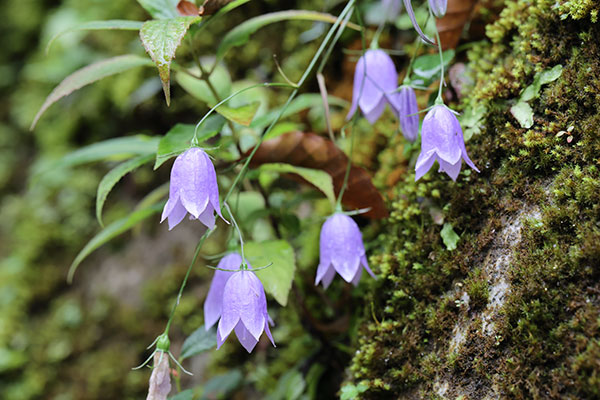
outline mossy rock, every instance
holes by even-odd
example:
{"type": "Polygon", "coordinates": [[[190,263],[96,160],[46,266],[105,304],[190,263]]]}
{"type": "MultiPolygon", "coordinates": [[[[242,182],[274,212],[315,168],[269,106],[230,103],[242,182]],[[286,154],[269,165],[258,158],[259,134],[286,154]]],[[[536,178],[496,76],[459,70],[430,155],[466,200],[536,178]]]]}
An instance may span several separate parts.
{"type": "MultiPolygon", "coordinates": [[[[535,399],[598,398],[600,394],[600,174],[598,168],[600,144],[600,25],[596,22],[599,3],[588,1],[507,1],[499,19],[486,28],[490,41],[479,42],[470,50],[467,68],[474,82],[457,108],[485,107],[482,129],[466,145],[481,174],[464,170],[455,184],[442,174],[431,172],[416,184],[411,173],[393,189],[393,211],[375,244],[384,250],[371,256],[371,264],[379,267],[382,278],[372,285],[371,299],[377,312],[365,311],[358,349],[351,366],[351,382],[346,384],[361,398],[494,399],[498,398],[535,399]],[[538,98],[531,100],[535,125],[525,130],[509,111],[537,73],[560,64],[564,67],[559,79],[542,87],[538,98]],[[432,209],[442,210],[444,218],[460,236],[457,250],[447,251],[440,236],[441,228],[430,215],[432,209]]],[[[390,157],[395,143],[391,143],[381,157],[381,176],[408,163],[400,157],[390,157]]]]}

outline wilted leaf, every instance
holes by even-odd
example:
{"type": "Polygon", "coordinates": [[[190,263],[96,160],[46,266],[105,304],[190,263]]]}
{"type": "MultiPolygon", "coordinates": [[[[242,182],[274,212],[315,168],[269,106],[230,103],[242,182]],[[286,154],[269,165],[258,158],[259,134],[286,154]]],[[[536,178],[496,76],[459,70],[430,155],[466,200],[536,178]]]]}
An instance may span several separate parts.
{"type": "MultiPolygon", "coordinates": [[[[266,25],[277,22],[288,20],[302,20],[326,22],[333,24],[337,21],[337,17],[330,14],[312,11],[300,10],[288,10],[265,14],[249,19],[228,32],[223,39],[217,50],[217,58],[221,59],[231,48],[245,44],[249,39],[250,35],[266,25]]],[[[352,29],[361,30],[357,25],[350,23],[347,26],[352,29]]]]}
{"type": "Polygon", "coordinates": [[[181,42],[191,24],[200,21],[201,17],[191,17],[187,16],[168,19],[153,20],[145,22],[140,31],[140,37],[144,47],[158,68],[167,104],[170,105],[170,65],[181,42]]]}
{"type": "Polygon", "coordinates": [[[253,268],[257,269],[273,263],[270,267],[255,272],[262,282],[266,292],[272,295],[275,300],[281,305],[285,307],[287,304],[288,296],[292,283],[296,266],[294,251],[290,244],[284,240],[275,240],[277,241],[255,242],[249,242],[244,245],[244,255],[253,268]]]}
{"type": "Polygon", "coordinates": [[[75,72],[64,79],[50,94],[45,101],[36,115],[30,129],[34,129],[39,119],[46,110],[54,103],[63,97],[82,87],[104,78],[130,69],[136,67],[153,65],[148,59],[134,55],[123,55],[100,61],[87,66],[75,72]]]}
{"type": "Polygon", "coordinates": [[[193,3],[189,1],[182,0],[181,2],[180,0],[177,6],[177,9],[180,15],[185,16],[196,16],[200,15],[200,11],[197,6],[193,3]]]}
{"type": "Polygon", "coordinates": [[[58,33],[51,38],[46,47],[46,53],[48,52],[53,42],[64,34],[77,31],[86,30],[140,30],[144,22],[139,21],[125,20],[106,20],[104,21],[92,21],[81,24],[58,33]]]}
{"type": "MultiPolygon", "coordinates": [[[[155,170],[163,164],[167,160],[178,155],[190,147],[192,138],[194,137],[195,125],[191,124],[176,124],[160,141],[158,145],[158,149],[156,153],[156,159],[154,167],[155,170]]],[[[211,115],[203,123],[200,127],[197,135],[198,143],[201,143],[217,135],[221,130],[226,120],[221,115],[211,115]]]]}
{"type": "Polygon", "coordinates": [[[204,326],[201,326],[188,337],[187,337],[182,346],[180,360],[182,360],[194,356],[211,349],[216,346],[216,329],[210,329],[207,331],[204,326]]]}
{"type": "Polygon", "coordinates": [[[157,204],[148,208],[136,211],[127,216],[112,223],[102,230],[92,238],[78,254],[69,269],[67,281],[71,282],[76,271],[81,262],[90,254],[95,250],[112,239],[130,229],[145,219],[161,211],[164,206],[161,204],[157,204]]]}
{"type": "Polygon", "coordinates": [[[453,226],[449,223],[444,223],[443,227],[441,231],[441,236],[444,244],[449,251],[453,250],[457,248],[457,244],[460,238],[453,229],[453,226]]]}
{"type": "Polygon", "coordinates": [[[104,176],[97,189],[96,206],[96,213],[97,219],[101,226],[103,226],[102,215],[103,206],[109,193],[112,189],[125,175],[141,166],[142,165],[150,161],[155,157],[151,154],[137,157],[127,161],[115,167],[104,176]]]}
{"type": "MultiPolygon", "coordinates": [[[[251,167],[256,167],[263,164],[284,162],[293,165],[306,168],[319,169],[328,173],[332,178],[336,195],[338,194],[342,186],[348,162],[348,158],[334,143],[327,139],[312,133],[290,132],[269,140],[264,141],[256,153],[251,163],[251,167]]],[[[364,215],[371,218],[385,218],[388,214],[383,198],[373,184],[369,175],[364,169],[352,165],[347,188],[342,199],[343,204],[349,209],[372,208],[364,215]]]]}
{"type": "Polygon", "coordinates": [[[454,48],[457,46],[464,28],[467,24],[472,16],[472,12],[477,0],[448,0],[446,13],[444,17],[436,20],[436,24],[442,45],[443,50],[454,48]]]}
{"type": "Polygon", "coordinates": [[[201,7],[200,8],[200,15],[204,16],[207,15],[211,15],[215,13],[225,6],[233,1],[234,0],[205,0],[201,7]]]}

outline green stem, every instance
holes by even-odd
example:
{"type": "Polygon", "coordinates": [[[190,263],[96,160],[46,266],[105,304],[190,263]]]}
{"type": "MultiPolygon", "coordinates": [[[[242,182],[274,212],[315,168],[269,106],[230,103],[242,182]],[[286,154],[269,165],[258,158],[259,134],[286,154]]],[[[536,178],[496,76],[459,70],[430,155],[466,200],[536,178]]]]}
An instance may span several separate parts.
{"type": "Polygon", "coordinates": [[[208,237],[213,232],[215,228],[213,228],[208,230],[204,233],[196,247],[192,260],[188,268],[179,290],[176,301],[173,306],[170,315],[169,319],[165,328],[164,334],[168,335],[171,324],[177,307],[179,303],[188,280],[189,276],[194,265],[198,257],[201,248],[204,242],[208,237]]]}
{"type": "Polygon", "coordinates": [[[342,202],[343,195],[347,187],[350,173],[352,164],[352,157],[354,146],[354,128],[358,113],[353,116],[351,128],[350,148],[348,158],[348,163],[346,169],[342,186],[338,195],[337,201],[336,203],[335,212],[339,212],[343,211],[341,204],[342,202]]]}
{"type": "Polygon", "coordinates": [[[267,135],[272,129],[276,123],[280,120],[284,113],[298,93],[300,88],[308,78],[325,48],[331,39],[344,18],[352,10],[356,0],[350,0],[345,7],[334,24],[328,32],[324,40],[315,54],[304,73],[298,82],[298,85],[290,95],[276,117],[265,131],[243,165],[241,170],[236,177],[225,197],[223,201],[224,203],[230,197],[241,178],[245,174],[252,159],[267,135]]]}
{"type": "MultiPolygon", "coordinates": [[[[420,48],[422,42],[421,38],[417,35],[416,42],[416,46],[415,50],[412,55],[407,70],[404,81],[406,81],[410,79],[410,74],[412,71],[413,64],[416,57],[420,48]]],[[[428,14],[425,22],[424,26],[428,26],[427,25],[431,14],[428,14]]]]}
{"type": "MultiPolygon", "coordinates": [[[[439,103],[443,104],[442,93],[443,86],[444,80],[444,61],[443,57],[442,46],[438,30],[436,24],[435,30],[437,45],[440,58],[441,68],[440,85],[439,83],[438,95],[435,101],[436,104],[440,104],[439,103]]],[[[429,12],[429,16],[432,16],[431,11],[430,9],[429,12]]]]}

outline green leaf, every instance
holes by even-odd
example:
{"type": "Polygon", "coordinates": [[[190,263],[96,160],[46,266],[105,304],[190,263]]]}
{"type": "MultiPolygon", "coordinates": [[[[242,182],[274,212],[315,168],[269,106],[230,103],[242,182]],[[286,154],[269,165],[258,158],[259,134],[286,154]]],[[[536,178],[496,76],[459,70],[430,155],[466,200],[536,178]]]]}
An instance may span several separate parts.
{"type": "MultiPolygon", "coordinates": [[[[287,20],[302,20],[326,22],[334,24],[338,18],[330,14],[312,11],[298,10],[287,10],[278,12],[264,14],[247,20],[230,31],[226,34],[218,48],[217,53],[217,59],[221,59],[231,48],[245,44],[249,39],[250,35],[266,25],[287,20]]],[[[347,26],[353,29],[360,30],[355,24],[349,23],[347,26]]]]}
{"type": "Polygon", "coordinates": [[[63,97],[82,87],[109,76],[140,66],[150,66],[153,64],[146,58],[134,55],[123,55],[100,61],[87,66],[75,72],[64,79],[50,94],[45,101],[36,115],[30,129],[33,130],[42,114],[54,103],[63,97]]]}
{"type": "Polygon", "coordinates": [[[245,105],[235,108],[224,105],[219,106],[216,110],[217,112],[229,120],[236,123],[246,126],[250,125],[261,103],[259,101],[255,101],[245,105]]]}
{"type": "MultiPolygon", "coordinates": [[[[154,167],[155,170],[161,166],[164,162],[190,148],[191,142],[194,135],[195,125],[191,124],[177,124],[161,139],[158,145],[154,167]]],[[[221,115],[212,115],[202,124],[198,131],[198,142],[201,143],[217,135],[221,130],[226,120],[221,115]]]]}
{"type": "Polygon", "coordinates": [[[198,17],[187,16],[168,19],[151,20],[144,23],[140,31],[140,37],[144,47],[157,66],[168,106],[170,103],[170,65],[181,42],[191,24],[198,22],[202,18],[198,17]]]}
{"type": "Polygon", "coordinates": [[[290,291],[295,270],[295,258],[293,249],[287,241],[283,240],[278,240],[274,241],[267,241],[259,243],[255,242],[250,242],[244,245],[245,256],[253,268],[257,269],[273,263],[270,267],[255,272],[262,282],[265,289],[279,304],[285,307],[287,303],[288,295],[290,291]]]}
{"type": "MultiPolygon", "coordinates": [[[[232,81],[228,70],[221,64],[218,63],[210,75],[209,80],[211,84],[215,89],[220,99],[217,99],[210,88],[205,81],[201,80],[182,72],[176,72],[175,77],[177,82],[186,92],[208,105],[213,106],[231,94],[232,81]]],[[[200,76],[201,72],[198,68],[194,68],[189,71],[195,75],[200,76]]]]}
{"type": "Polygon", "coordinates": [[[107,20],[103,21],[92,21],[81,24],[55,34],[48,43],[46,47],[46,53],[48,53],[49,49],[56,39],[67,33],[85,30],[140,30],[143,24],[141,21],[123,20],[107,20]]]}
{"type": "Polygon", "coordinates": [[[95,250],[112,239],[125,232],[142,221],[155,214],[159,213],[163,209],[163,204],[156,204],[148,208],[136,211],[127,216],[112,223],[103,229],[91,239],[77,255],[75,259],[70,266],[67,279],[69,283],[72,282],[73,276],[81,262],[90,254],[95,250]]]}
{"type": "Polygon", "coordinates": [[[143,155],[132,159],[120,164],[107,173],[103,178],[100,183],[97,190],[96,205],[96,216],[98,221],[101,226],[104,226],[102,219],[102,212],[104,204],[108,195],[114,186],[128,173],[136,169],[146,163],[151,161],[154,157],[151,153],[148,155],[143,155]]]}
{"type": "Polygon", "coordinates": [[[193,389],[188,389],[183,391],[182,391],[174,395],[169,397],[168,400],[193,400],[194,396],[194,392],[193,389]]]}
{"type": "Polygon", "coordinates": [[[360,394],[365,392],[368,388],[368,386],[361,384],[356,385],[351,384],[347,384],[341,388],[341,393],[340,400],[351,400],[359,398],[360,394]]]}
{"type": "Polygon", "coordinates": [[[54,168],[65,168],[97,161],[106,160],[120,160],[132,157],[132,156],[154,154],[156,151],[159,140],[157,137],[151,137],[142,135],[129,136],[111,139],[86,146],[81,148],[66,155],[51,166],[54,168]]]}
{"type": "MultiPolygon", "coordinates": [[[[281,118],[285,118],[292,115],[296,114],[301,111],[310,108],[318,107],[322,109],[323,105],[323,101],[321,95],[316,93],[308,93],[297,96],[286,109],[281,118]]],[[[264,115],[256,118],[250,126],[256,129],[262,129],[268,126],[278,116],[281,109],[277,108],[264,115]]],[[[333,96],[328,96],[328,104],[343,107],[347,107],[349,103],[344,100],[333,96]]],[[[264,140],[274,137],[271,133],[264,140]]]]}
{"type": "Polygon", "coordinates": [[[460,238],[453,229],[453,226],[449,223],[445,223],[441,231],[441,236],[444,244],[448,250],[453,250],[457,248],[457,244],[460,238]]]}
{"type": "Polygon", "coordinates": [[[216,331],[214,328],[207,331],[202,325],[188,337],[184,342],[181,350],[180,361],[182,361],[188,358],[202,353],[215,347],[217,343],[216,340],[216,331]]]}
{"type": "Polygon", "coordinates": [[[181,16],[177,10],[177,6],[180,0],[138,0],[138,3],[155,19],[164,19],[175,18],[181,16]]]}
{"type": "Polygon", "coordinates": [[[542,85],[553,82],[561,76],[563,68],[562,65],[559,64],[551,69],[536,73],[532,84],[526,87],[520,97],[519,102],[524,102],[529,101],[535,98],[539,97],[542,85]]]}
{"type": "Polygon", "coordinates": [[[335,204],[335,197],[332,177],[327,172],[320,170],[294,166],[289,164],[281,163],[267,163],[269,164],[264,164],[260,167],[261,171],[269,171],[283,173],[291,173],[299,175],[311,184],[313,185],[325,194],[332,204],[335,204]]]}
{"type": "Polygon", "coordinates": [[[532,127],[534,123],[533,118],[533,111],[531,107],[528,103],[523,101],[519,101],[519,102],[511,107],[510,112],[517,120],[522,127],[528,129],[532,127]]]}
{"type": "Polygon", "coordinates": [[[552,82],[558,79],[561,75],[563,71],[563,66],[559,64],[555,66],[552,69],[543,71],[540,75],[539,80],[541,85],[547,84],[552,82]]]}
{"type": "MultiPolygon", "coordinates": [[[[439,78],[441,71],[440,59],[439,54],[427,54],[416,58],[413,64],[413,70],[411,80],[418,84],[426,86],[435,80],[439,78]]],[[[450,49],[443,52],[444,68],[446,71],[451,61],[453,60],[455,53],[453,49],[450,49]]]]}
{"type": "Polygon", "coordinates": [[[204,391],[200,400],[209,400],[230,398],[229,395],[244,382],[244,376],[240,370],[235,369],[223,374],[212,378],[204,384],[204,391]]]}

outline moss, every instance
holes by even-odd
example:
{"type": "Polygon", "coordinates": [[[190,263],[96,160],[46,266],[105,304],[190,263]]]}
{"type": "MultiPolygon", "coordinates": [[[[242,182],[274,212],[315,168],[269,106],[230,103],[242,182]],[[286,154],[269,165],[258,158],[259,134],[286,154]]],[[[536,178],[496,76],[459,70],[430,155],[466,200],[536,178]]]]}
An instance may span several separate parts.
{"type": "Polygon", "coordinates": [[[381,250],[370,258],[382,276],[371,293],[379,325],[366,315],[351,368],[352,379],[370,387],[361,398],[432,398],[439,395],[441,381],[449,384],[443,398],[480,398],[494,394],[504,398],[590,398],[598,395],[599,289],[600,230],[598,226],[600,197],[598,167],[600,116],[600,50],[596,38],[600,35],[593,2],[579,1],[564,2],[508,0],[498,20],[486,28],[489,41],[476,43],[469,51],[468,69],[475,83],[458,107],[485,106],[484,129],[466,145],[472,157],[482,170],[481,175],[464,171],[456,183],[449,182],[445,176],[430,173],[416,184],[407,167],[411,154],[397,153],[397,142],[392,138],[379,158],[381,167],[377,177],[381,183],[391,171],[404,171],[397,184],[390,188],[392,212],[374,246],[381,250]],[[530,130],[522,129],[508,111],[523,89],[532,82],[535,73],[561,63],[565,67],[559,80],[543,87],[540,98],[532,101],[536,123],[530,130]],[[520,239],[504,250],[502,267],[509,287],[500,305],[494,306],[489,278],[482,270],[487,253],[492,255],[502,230],[519,220],[520,239]],[[440,209],[461,237],[457,251],[447,251],[440,240],[440,228],[429,215],[432,208],[440,209]],[[491,329],[485,315],[493,315],[491,329]],[[468,294],[468,308],[463,293],[468,294]]]}

